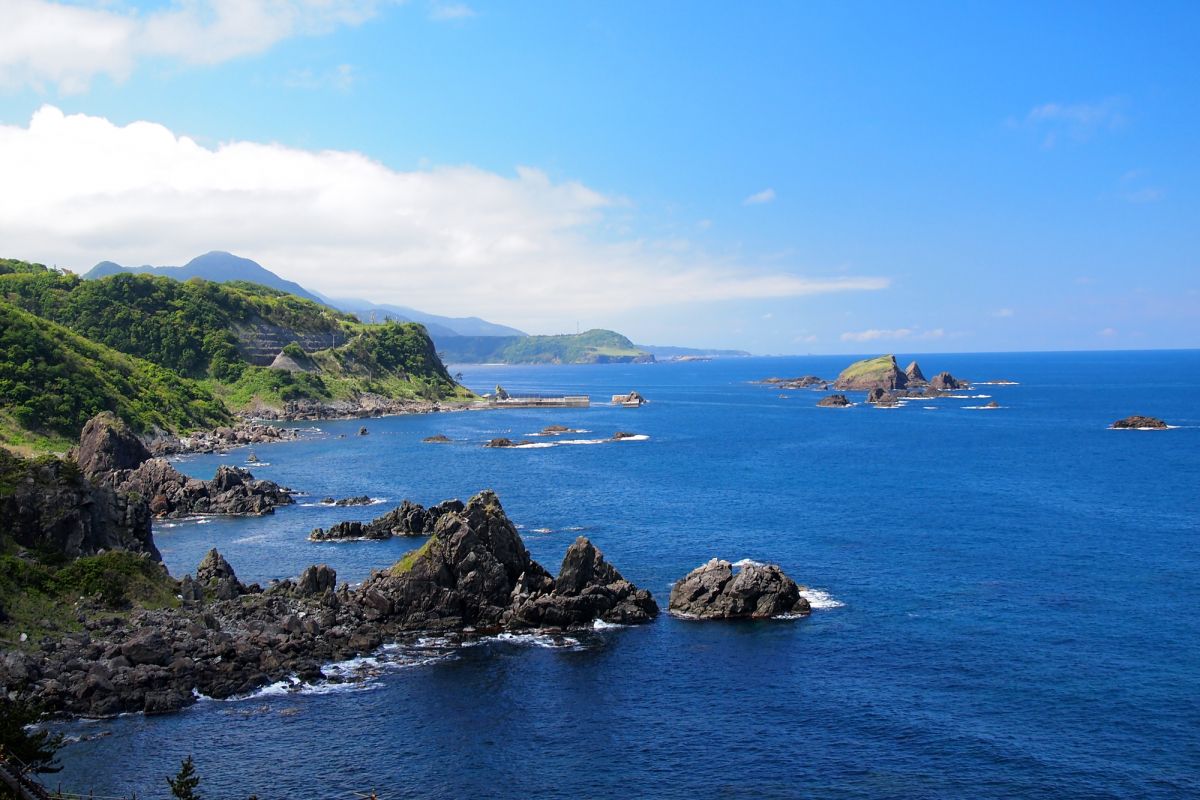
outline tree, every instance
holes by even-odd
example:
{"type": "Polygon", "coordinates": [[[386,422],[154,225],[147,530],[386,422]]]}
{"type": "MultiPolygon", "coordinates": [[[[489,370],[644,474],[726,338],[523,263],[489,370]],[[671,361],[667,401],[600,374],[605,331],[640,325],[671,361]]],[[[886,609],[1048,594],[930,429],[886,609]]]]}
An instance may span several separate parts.
{"type": "Polygon", "coordinates": [[[40,715],[38,709],[28,704],[11,700],[0,694],[0,754],[12,757],[32,773],[50,773],[59,771],[61,767],[56,760],[56,753],[62,743],[62,735],[52,735],[46,731],[29,731],[26,727],[37,721],[40,715]]]}
{"type": "Polygon", "coordinates": [[[181,764],[181,768],[174,779],[166,778],[167,782],[171,790],[172,796],[178,800],[201,800],[201,796],[195,791],[201,780],[196,773],[192,756],[190,754],[181,764]]]}

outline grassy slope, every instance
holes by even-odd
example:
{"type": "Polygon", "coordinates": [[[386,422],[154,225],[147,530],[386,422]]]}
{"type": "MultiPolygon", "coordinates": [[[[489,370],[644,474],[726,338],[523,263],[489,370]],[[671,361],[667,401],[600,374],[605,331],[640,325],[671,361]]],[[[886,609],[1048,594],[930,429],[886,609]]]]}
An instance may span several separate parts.
{"type": "Polygon", "coordinates": [[[0,302],[8,301],[3,313],[17,321],[23,339],[40,340],[37,346],[8,349],[0,357],[0,442],[29,451],[65,448],[89,415],[107,407],[141,430],[158,427],[177,431],[229,421],[229,410],[265,405],[280,408],[289,399],[346,400],[366,391],[396,399],[469,399],[472,395],[454,382],[440,362],[424,328],[415,324],[362,325],[355,318],[277,290],[241,282],[220,284],[199,280],[180,282],[156,276],[122,275],[90,281],[36,264],[0,258],[0,302]],[[345,345],[309,354],[321,374],[289,373],[248,365],[239,353],[235,330],[263,323],[307,334],[339,333],[345,345]],[[66,390],[78,409],[37,386],[66,390]],[[61,338],[72,359],[48,344],[53,338],[61,338]],[[54,365],[65,358],[65,372],[54,365]]]}
{"type": "Polygon", "coordinates": [[[897,368],[894,355],[884,355],[877,357],[861,360],[850,365],[838,375],[838,380],[853,380],[878,375],[883,375],[893,368],[897,368]]]}
{"type": "Polygon", "coordinates": [[[160,429],[183,430],[219,425],[231,421],[227,408],[203,387],[164,368],[88,340],[55,323],[39,318],[0,300],[0,442],[37,449],[60,449],[65,440],[75,440],[87,419],[105,409],[115,412],[139,431],[160,429]]]}

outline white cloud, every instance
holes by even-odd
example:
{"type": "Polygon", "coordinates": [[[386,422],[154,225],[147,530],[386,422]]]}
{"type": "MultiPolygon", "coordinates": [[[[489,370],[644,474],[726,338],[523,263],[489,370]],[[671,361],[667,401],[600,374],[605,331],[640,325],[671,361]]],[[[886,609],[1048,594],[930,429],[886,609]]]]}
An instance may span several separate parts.
{"type": "Polygon", "coordinates": [[[469,6],[464,3],[444,2],[433,2],[429,15],[432,20],[439,21],[446,21],[466,19],[476,16],[476,12],[469,6]]]}
{"type": "Polygon", "coordinates": [[[1010,308],[1001,308],[992,312],[991,316],[998,318],[1010,318],[1014,316],[1014,310],[1010,308]]]}
{"type": "Polygon", "coordinates": [[[1110,327],[1106,327],[1106,328],[1099,330],[1096,335],[1101,337],[1108,338],[1114,337],[1118,335],[1118,330],[1114,328],[1110,327]]]}
{"type": "Polygon", "coordinates": [[[53,84],[62,93],[84,92],[95,77],[105,75],[117,82],[126,79],[141,59],[162,58],[194,65],[213,64],[265,51],[279,41],[291,37],[326,33],[342,25],[357,25],[374,15],[380,5],[390,0],[178,0],[147,13],[125,2],[66,3],[49,0],[3,0],[3,23],[0,27],[0,87],[16,88],[30,86],[40,91],[53,84]]]}
{"type": "Polygon", "coordinates": [[[774,201],[776,194],[773,188],[767,188],[749,196],[743,201],[743,205],[749,206],[754,205],[767,204],[774,201]]]}
{"type": "Polygon", "coordinates": [[[1087,141],[1097,130],[1112,129],[1120,126],[1125,122],[1120,103],[1115,97],[1093,103],[1069,103],[1049,102],[1033,107],[1026,115],[1023,121],[1024,126],[1042,133],[1042,145],[1048,149],[1064,137],[1077,141],[1087,141]]]}
{"type": "Polygon", "coordinates": [[[846,342],[868,342],[882,340],[921,339],[925,340],[942,338],[945,334],[944,329],[940,328],[923,331],[913,328],[881,329],[871,329],[855,332],[846,332],[841,334],[840,339],[846,342]]]}
{"type": "Polygon", "coordinates": [[[609,208],[629,216],[629,208],[579,183],[554,181],[538,169],[520,168],[509,177],[465,165],[398,172],[355,152],[305,150],[236,140],[210,150],[155,123],[137,122],[121,128],[98,116],[70,115],[44,105],[26,127],[0,126],[0,171],[7,189],[0,194],[0,238],[7,254],[84,270],[103,258],[131,264],[177,264],[210,249],[228,249],[326,294],[402,303],[441,313],[483,315],[546,330],[573,328],[575,318],[598,319],[629,309],[686,303],[885,289],[889,280],[877,277],[806,277],[783,269],[755,270],[688,248],[638,238],[602,238],[609,208]]]}

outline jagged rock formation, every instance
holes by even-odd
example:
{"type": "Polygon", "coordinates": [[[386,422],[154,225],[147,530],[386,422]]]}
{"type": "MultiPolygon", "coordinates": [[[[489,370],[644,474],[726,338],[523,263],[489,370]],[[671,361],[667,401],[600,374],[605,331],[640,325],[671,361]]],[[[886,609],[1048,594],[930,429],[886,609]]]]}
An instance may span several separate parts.
{"type": "Polygon", "coordinates": [[[929,388],[939,391],[949,391],[967,388],[967,383],[957,379],[948,372],[944,371],[937,374],[929,383],[929,388]]]}
{"type": "Polygon", "coordinates": [[[472,498],[461,512],[441,516],[428,543],[387,572],[378,572],[362,584],[357,597],[403,629],[501,628],[580,625],[596,619],[617,623],[645,622],[657,614],[658,608],[650,594],[628,583],[583,536],[569,548],[557,581],[540,565],[532,560],[495,494],[488,490],[472,498]]]}
{"type": "Polygon", "coordinates": [[[834,389],[841,391],[851,390],[866,391],[877,388],[889,390],[902,389],[907,386],[908,376],[898,368],[894,354],[861,360],[852,364],[840,373],[833,385],[834,389]]]}
{"type": "Polygon", "coordinates": [[[816,389],[823,390],[828,388],[828,381],[817,376],[811,375],[799,376],[801,377],[787,378],[772,377],[760,381],[760,383],[784,389],[816,389]]]}
{"type": "Polygon", "coordinates": [[[437,524],[444,515],[461,513],[465,507],[460,500],[448,500],[427,509],[406,499],[396,508],[368,523],[353,521],[339,522],[327,529],[316,528],[308,536],[313,541],[382,540],[397,536],[421,536],[433,534],[437,524]]]}
{"type": "MultiPolygon", "coordinates": [[[[48,458],[33,460],[21,459],[0,448],[0,550],[6,539],[31,550],[59,553],[70,559],[116,549],[144,553],[157,561],[161,558],[151,536],[151,516],[144,500],[129,497],[104,486],[92,485],[73,461],[48,458]]],[[[122,451],[88,455],[93,463],[120,462],[122,451]]]]}
{"type": "Polygon", "coordinates": [[[505,437],[494,438],[485,443],[483,447],[492,448],[511,448],[531,444],[531,442],[524,440],[515,441],[505,437]]]}
{"type": "Polygon", "coordinates": [[[810,604],[800,593],[800,587],[777,566],[752,563],[743,566],[736,571],[730,562],[714,558],[691,572],[673,585],[669,600],[669,610],[676,615],[701,619],[731,619],[766,618],[787,614],[806,614],[810,612],[810,604]]]}
{"type": "Polygon", "coordinates": [[[920,383],[926,383],[927,381],[923,374],[917,361],[913,360],[905,369],[905,373],[909,385],[920,383]]]}
{"type": "Polygon", "coordinates": [[[817,404],[820,407],[845,407],[851,404],[845,394],[831,394],[820,399],[817,404]]]}
{"type": "Polygon", "coordinates": [[[1134,415],[1114,422],[1111,427],[1115,429],[1169,429],[1169,425],[1160,419],[1152,417],[1138,415],[1134,415]]]}
{"type": "Polygon", "coordinates": [[[897,404],[896,396],[892,393],[882,388],[877,387],[870,390],[866,399],[866,403],[884,406],[893,406],[897,404]]]}
{"type": "Polygon", "coordinates": [[[586,626],[598,619],[616,623],[646,622],[659,611],[651,595],[626,581],[589,541],[581,537],[568,549],[557,579],[532,560],[493,492],[488,491],[440,517],[428,544],[390,569],[376,573],[356,591],[336,584],[336,572],[325,565],[309,566],[298,579],[279,582],[262,591],[241,585],[228,562],[215,550],[208,554],[195,573],[178,584],[183,608],[100,615],[85,621],[85,630],[28,651],[13,651],[0,658],[0,693],[38,702],[48,711],[104,717],[127,711],[167,712],[193,703],[198,693],[220,699],[248,693],[278,680],[318,681],[324,677],[320,665],[368,653],[411,632],[512,629],[586,626]]]}
{"type": "Polygon", "coordinates": [[[210,431],[196,432],[183,437],[166,434],[155,437],[148,445],[152,455],[159,456],[181,453],[212,453],[246,445],[297,440],[301,434],[300,429],[283,427],[258,423],[246,423],[235,426],[223,426],[210,431]]]}
{"type": "Polygon", "coordinates": [[[271,481],[256,480],[250,472],[237,467],[220,466],[212,481],[203,481],[185,476],[164,459],[153,458],[128,426],[111,414],[99,414],[85,425],[77,452],[83,474],[97,487],[106,488],[120,498],[138,497],[149,504],[150,513],[159,517],[174,517],[211,514],[254,515],[272,513],[275,507],[293,502],[289,491],[271,481]]]}

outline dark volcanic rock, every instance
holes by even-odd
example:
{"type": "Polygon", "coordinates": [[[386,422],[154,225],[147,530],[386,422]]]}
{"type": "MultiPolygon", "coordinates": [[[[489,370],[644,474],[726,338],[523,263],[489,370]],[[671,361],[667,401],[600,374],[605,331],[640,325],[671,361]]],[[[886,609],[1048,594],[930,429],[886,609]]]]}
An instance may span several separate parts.
{"type": "Polygon", "coordinates": [[[514,441],[505,437],[500,437],[489,440],[484,446],[490,448],[511,448],[531,444],[531,442],[524,440],[518,441],[514,441]]]}
{"type": "Polygon", "coordinates": [[[931,380],[929,385],[931,389],[942,391],[948,391],[961,389],[967,386],[966,382],[958,380],[948,372],[943,371],[939,373],[931,380]]]}
{"type": "Polygon", "coordinates": [[[380,540],[398,536],[419,536],[432,534],[441,517],[449,513],[460,513],[464,507],[460,500],[448,500],[427,509],[406,499],[401,505],[368,523],[354,521],[340,522],[327,529],[316,528],[310,534],[309,539],[313,541],[366,540],[380,540]]]}
{"type": "Polygon", "coordinates": [[[426,443],[451,443],[452,441],[450,438],[442,434],[437,434],[429,437],[425,437],[422,441],[426,443]]]}
{"type": "Polygon", "coordinates": [[[883,406],[892,406],[898,404],[895,395],[882,388],[878,388],[871,389],[867,396],[866,401],[869,404],[873,404],[883,406]]]}
{"type": "Polygon", "coordinates": [[[767,618],[787,614],[808,614],[811,606],[800,594],[800,587],[775,565],[749,564],[735,571],[730,562],[714,558],[675,583],[670,594],[669,610],[678,615],[701,619],[767,618]]]}
{"type": "Polygon", "coordinates": [[[611,438],[614,440],[621,440],[626,439],[635,438],[640,435],[632,432],[623,431],[615,432],[611,438]]]}
{"type": "Polygon", "coordinates": [[[1157,418],[1138,415],[1134,415],[1114,422],[1111,427],[1115,429],[1167,429],[1169,426],[1162,420],[1157,418]]]}
{"type": "Polygon", "coordinates": [[[580,537],[567,552],[559,582],[529,556],[516,530],[503,511],[495,494],[489,491],[473,497],[461,512],[443,515],[426,545],[386,572],[376,573],[362,584],[356,596],[387,614],[400,629],[509,628],[585,625],[598,618],[610,622],[639,622],[652,618],[658,610],[650,594],[627,582],[584,537],[580,537]]]}
{"type": "Polygon", "coordinates": [[[359,436],[364,436],[368,435],[368,430],[366,426],[361,426],[356,434],[359,436]]]}
{"type": "Polygon", "coordinates": [[[845,394],[832,394],[821,398],[817,405],[821,407],[845,407],[851,404],[845,394]]]}
{"type": "MultiPolygon", "coordinates": [[[[144,498],[114,491],[110,487],[91,484],[73,461],[47,458],[32,460],[21,459],[0,448],[0,471],[8,484],[0,493],[0,547],[6,538],[30,550],[58,553],[70,559],[116,549],[144,553],[157,561],[160,557],[151,535],[151,514],[144,498]]],[[[103,463],[106,454],[91,452],[92,463],[103,463]]]]}
{"type": "Polygon", "coordinates": [[[371,505],[372,499],[366,495],[347,498],[343,498],[333,501],[333,505],[341,507],[371,505]]]}
{"type": "Polygon", "coordinates": [[[85,476],[90,478],[117,470],[133,470],[151,457],[150,452],[124,421],[109,412],[102,412],[85,423],[75,455],[78,463],[85,476]]]}

